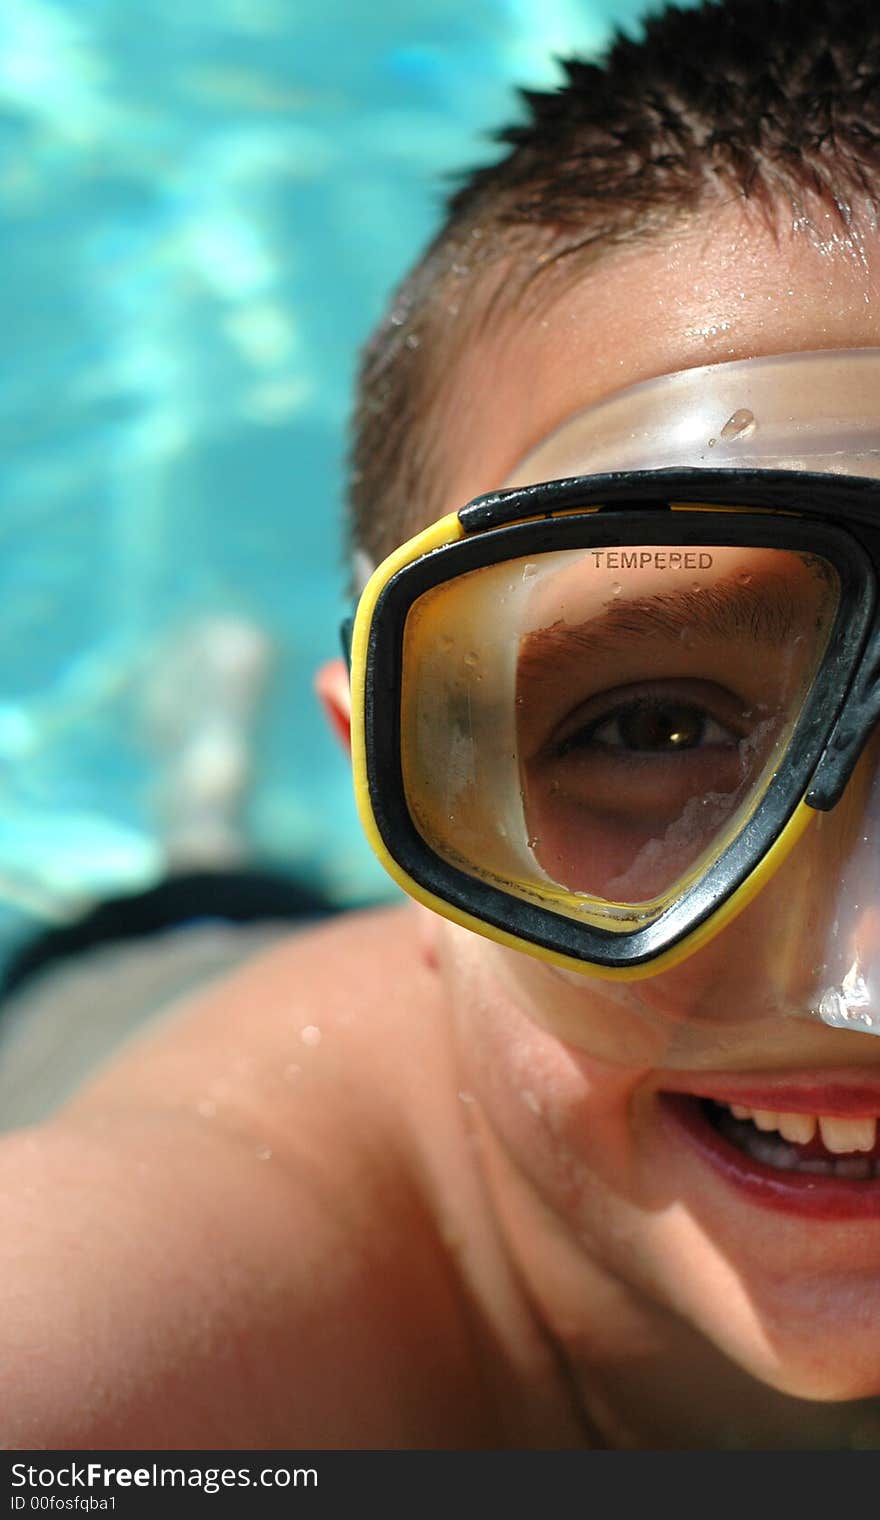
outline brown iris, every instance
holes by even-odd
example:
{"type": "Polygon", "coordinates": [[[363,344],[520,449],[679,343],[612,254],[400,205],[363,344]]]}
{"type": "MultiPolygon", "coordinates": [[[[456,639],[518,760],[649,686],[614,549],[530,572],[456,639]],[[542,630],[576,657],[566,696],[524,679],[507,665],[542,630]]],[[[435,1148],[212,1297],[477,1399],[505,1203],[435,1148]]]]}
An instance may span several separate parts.
{"type": "Polygon", "coordinates": [[[564,742],[562,753],[594,743],[609,748],[623,748],[631,751],[672,753],[694,748],[704,739],[707,723],[706,714],[694,706],[676,702],[653,703],[641,701],[607,715],[564,742]],[[607,736],[610,728],[614,730],[614,739],[607,736]]]}
{"type": "Polygon", "coordinates": [[[684,704],[668,703],[664,704],[640,704],[625,710],[618,715],[617,728],[624,746],[629,749],[647,751],[676,751],[695,747],[702,739],[706,725],[705,715],[695,708],[684,704]]]}

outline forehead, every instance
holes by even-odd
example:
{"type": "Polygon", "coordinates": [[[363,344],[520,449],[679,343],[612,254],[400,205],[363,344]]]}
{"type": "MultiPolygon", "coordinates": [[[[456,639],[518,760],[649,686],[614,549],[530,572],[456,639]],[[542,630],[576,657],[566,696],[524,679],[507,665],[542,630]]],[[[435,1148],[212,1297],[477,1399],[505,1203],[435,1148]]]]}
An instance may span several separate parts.
{"type": "Polygon", "coordinates": [[[611,251],[542,306],[512,312],[473,342],[463,358],[443,421],[445,435],[456,440],[444,510],[454,510],[472,497],[502,485],[518,461],[570,415],[637,381],[696,366],[788,351],[880,345],[880,234],[846,233],[832,212],[816,213],[810,226],[793,218],[774,227],[742,202],[730,202],[651,242],[611,251]]]}

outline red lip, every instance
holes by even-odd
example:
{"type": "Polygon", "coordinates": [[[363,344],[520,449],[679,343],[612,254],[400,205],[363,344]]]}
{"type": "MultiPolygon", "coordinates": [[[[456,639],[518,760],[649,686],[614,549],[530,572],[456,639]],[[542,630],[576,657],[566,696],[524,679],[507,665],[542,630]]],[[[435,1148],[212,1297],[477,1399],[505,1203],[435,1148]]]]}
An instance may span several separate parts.
{"type": "MultiPolygon", "coordinates": [[[[880,1081],[870,1084],[857,1077],[850,1079],[841,1073],[822,1077],[814,1073],[791,1073],[776,1080],[762,1077],[759,1083],[747,1074],[741,1076],[707,1073],[701,1075],[683,1074],[678,1090],[691,1096],[710,1099],[726,1104],[738,1103],[750,1108],[780,1113],[803,1113],[843,1118],[863,1118],[880,1116],[880,1081]]],[[[664,1085],[667,1092],[677,1088],[676,1076],[671,1073],[664,1085]]]]}
{"type": "MultiPolygon", "coordinates": [[[[712,1125],[691,1089],[689,1094],[665,1092],[659,1094],[663,1119],[726,1182],[754,1203],[764,1207],[810,1219],[823,1221],[880,1220],[880,1180],[858,1181],[775,1169],[753,1159],[727,1141],[712,1125]]],[[[781,1108],[778,1092],[774,1103],[720,1098],[719,1089],[713,1084],[712,1096],[724,1101],[742,1101],[751,1107],[781,1108]]],[[[813,1107],[802,1110],[815,1113],[835,1111],[813,1107]]],[[[788,1105],[789,1094],[786,1090],[786,1111],[802,1111],[788,1105]]],[[[749,1089],[758,1092],[767,1095],[767,1089],[749,1089]]],[[[846,1112],[853,1115],[858,1111],[850,1107],[846,1112]]],[[[835,1116],[844,1116],[839,1109],[835,1116]]]]}

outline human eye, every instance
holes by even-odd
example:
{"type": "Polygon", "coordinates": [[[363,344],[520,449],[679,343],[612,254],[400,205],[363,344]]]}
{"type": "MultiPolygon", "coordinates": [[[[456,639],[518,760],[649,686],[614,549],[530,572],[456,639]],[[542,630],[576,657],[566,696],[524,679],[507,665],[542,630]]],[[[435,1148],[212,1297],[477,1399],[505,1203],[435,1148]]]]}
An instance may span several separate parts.
{"type": "Polygon", "coordinates": [[[778,714],[764,701],[711,678],[654,677],[650,680],[609,687],[591,693],[556,716],[522,768],[523,792],[532,840],[543,866],[554,877],[601,894],[645,901],[719,835],[765,768],[778,728],[778,714]]]}
{"type": "Polygon", "coordinates": [[[649,818],[654,825],[679,813],[688,800],[701,795],[733,793],[753,769],[761,731],[766,729],[766,716],[731,689],[707,680],[655,680],[591,694],[556,721],[529,765],[532,780],[580,802],[594,814],[626,815],[632,823],[649,818]]]}
{"type": "Polygon", "coordinates": [[[741,716],[724,719],[707,708],[699,698],[690,699],[685,695],[655,690],[625,697],[613,694],[604,695],[590,703],[591,713],[580,712],[564,726],[562,734],[553,740],[559,758],[594,748],[621,752],[633,756],[688,756],[694,751],[710,748],[735,748],[743,735],[743,725],[748,721],[745,709],[729,694],[724,706],[740,708],[741,716]]]}

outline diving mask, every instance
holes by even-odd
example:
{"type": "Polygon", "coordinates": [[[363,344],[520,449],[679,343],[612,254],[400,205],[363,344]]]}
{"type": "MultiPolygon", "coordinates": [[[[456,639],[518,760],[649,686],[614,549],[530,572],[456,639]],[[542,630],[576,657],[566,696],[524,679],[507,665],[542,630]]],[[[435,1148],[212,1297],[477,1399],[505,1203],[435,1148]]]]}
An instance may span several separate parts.
{"type": "Polygon", "coordinates": [[[652,977],[691,957],[759,895],[800,838],[824,815],[834,821],[834,881],[826,881],[827,910],[813,928],[809,967],[798,964],[798,1006],[826,1022],[869,1030],[880,1007],[871,993],[875,930],[858,935],[866,907],[880,903],[872,745],[862,757],[880,711],[880,635],[875,614],[880,555],[880,349],[775,356],[698,368],[636,385],[572,417],[521,461],[502,488],[443,518],[394,552],[372,575],[358,603],[351,644],[354,778],[362,821],[376,853],[403,889],[449,919],[568,971],[626,982],[652,977]]]}

